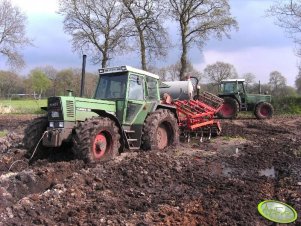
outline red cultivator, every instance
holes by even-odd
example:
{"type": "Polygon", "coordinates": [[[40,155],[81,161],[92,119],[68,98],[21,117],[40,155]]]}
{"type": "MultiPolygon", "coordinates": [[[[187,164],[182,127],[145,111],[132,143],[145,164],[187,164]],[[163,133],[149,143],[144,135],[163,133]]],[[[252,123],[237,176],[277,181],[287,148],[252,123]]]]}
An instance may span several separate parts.
{"type": "Polygon", "coordinates": [[[172,105],[176,106],[179,119],[179,126],[182,133],[189,141],[192,133],[196,136],[200,136],[201,142],[205,133],[207,134],[209,139],[211,138],[211,134],[218,135],[221,131],[220,122],[214,119],[214,115],[219,111],[223,103],[223,99],[220,98],[208,92],[205,92],[199,96],[198,100],[176,100],[171,103],[172,105]]]}

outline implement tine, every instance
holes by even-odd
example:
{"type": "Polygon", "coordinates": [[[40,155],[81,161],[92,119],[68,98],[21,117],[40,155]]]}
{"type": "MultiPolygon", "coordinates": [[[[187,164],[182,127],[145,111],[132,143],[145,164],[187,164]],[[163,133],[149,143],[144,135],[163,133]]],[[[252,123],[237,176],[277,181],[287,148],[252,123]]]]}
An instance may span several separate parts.
{"type": "Polygon", "coordinates": [[[204,142],[203,141],[203,137],[204,133],[203,134],[203,129],[201,129],[200,143],[204,142]]]}
{"type": "Polygon", "coordinates": [[[209,129],[208,140],[210,140],[212,135],[211,127],[209,127],[209,129]]]}

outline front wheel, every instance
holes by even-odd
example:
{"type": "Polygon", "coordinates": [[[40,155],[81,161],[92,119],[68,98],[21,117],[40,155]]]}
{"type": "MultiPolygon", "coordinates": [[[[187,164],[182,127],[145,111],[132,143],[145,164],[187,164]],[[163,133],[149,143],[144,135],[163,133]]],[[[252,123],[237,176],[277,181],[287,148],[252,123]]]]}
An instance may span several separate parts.
{"type": "Polygon", "coordinates": [[[269,103],[265,102],[261,102],[263,103],[260,103],[256,106],[255,111],[254,113],[257,119],[268,119],[272,118],[274,111],[273,106],[269,103]]]}
{"type": "Polygon", "coordinates": [[[147,150],[162,150],[170,146],[179,144],[179,129],[178,125],[177,120],[172,112],[166,109],[159,109],[154,112],[150,113],[150,115],[146,118],[143,129],[142,144],[142,149],[147,150]]]}
{"type": "Polygon", "coordinates": [[[105,161],[111,159],[116,156],[119,152],[120,144],[120,135],[119,130],[114,121],[106,117],[95,117],[80,123],[78,127],[75,132],[73,139],[73,152],[76,158],[81,159],[88,163],[92,163],[96,162],[105,161]]]}
{"type": "Polygon", "coordinates": [[[46,116],[42,116],[44,117],[40,117],[36,118],[29,124],[28,125],[24,131],[24,135],[23,142],[24,146],[27,150],[26,156],[31,157],[34,151],[35,151],[37,158],[41,157],[43,152],[44,152],[49,149],[45,147],[44,147],[41,140],[43,135],[47,128],[48,122],[48,120],[46,116]]]}

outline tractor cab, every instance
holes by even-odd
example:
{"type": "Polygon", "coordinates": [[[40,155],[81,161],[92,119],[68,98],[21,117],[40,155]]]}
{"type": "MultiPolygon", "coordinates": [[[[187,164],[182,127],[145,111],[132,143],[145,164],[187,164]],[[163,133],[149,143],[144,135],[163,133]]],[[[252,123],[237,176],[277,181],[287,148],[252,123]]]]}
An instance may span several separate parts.
{"type": "Polygon", "coordinates": [[[159,90],[158,86],[159,76],[151,73],[127,66],[120,66],[109,68],[99,69],[99,79],[94,98],[102,100],[115,101],[116,105],[116,116],[121,124],[126,125],[130,125],[138,123],[140,116],[144,119],[148,111],[150,111],[153,104],[159,102],[159,90]]]}
{"type": "Polygon", "coordinates": [[[223,80],[221,81],[219,90],[220,90],[219,96],[222,97],[226,96],[230,96],[238,101],[242,110],[246,110],[247,105],[246,104],[246,92],[244,84],[245,80],[246,79],[226,79],[228,80],[223,80]]]}

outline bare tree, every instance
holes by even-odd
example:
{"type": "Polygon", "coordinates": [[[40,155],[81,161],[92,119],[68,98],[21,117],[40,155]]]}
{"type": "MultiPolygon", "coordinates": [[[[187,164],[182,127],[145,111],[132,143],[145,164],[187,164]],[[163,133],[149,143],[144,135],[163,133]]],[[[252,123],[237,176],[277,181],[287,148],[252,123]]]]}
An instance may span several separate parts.
{"type": "Polygon", "coordinates": [[[30,44],[30,40],[26,36],[26,31],[25,27],[26,23],[26,18],[25,14],[21,12],[19,8],[12,5],[11,1],[5,0],[0,0],[0,54],[7,58],[7,63],[13,68],[19,68],[23,67],[25,63],[22,56],[19,51],[21,47],[22,48],[30,44]]]}
{"type": "Polygon", "coordinates": [[[138,41],[140,49],[141,65],[142,69],[147,70],[147,55],[150,60],[153,56],[157,57],[166,56],[167,48],[169,44],[168,35],[166,30],[163,25],[164,8],[164,1],[158,0],[122,0],[124,5],[127,10],[126,15],[129,19],[128,23],[129,35],[131,37],[133,37],[138,41]]]}
{"type": "Polygon", "coordinates": [[[172,64],[166,67],[167,72],[168,76],[168,80],[175,81],[180,80],[180,76],[181,64],[182,63],[178,62],[174,64],[172,64]]]}
{"type": "MultiPolygon", "coordinates": [[[[269,9],[266,15],[275,17],[275,23],[279,26],[283,28],[297,44],[301,45],[301,4],[300,0],[277,0],[269,9]]],[[[299,55],[301,54],[299,51],[299,55]]]]}
{"type": "Polygon", "coordinates": [[[278,71],[274,71],[270,73],[269,79],[269,83],[272,94],[276,96],[280,96],[285,94],[286,82],[287,82],[285,77],[279,72],[278,71]]]}
{"type": "Polygon", "coordinates": [[[188,50],[195,44],[201,49],[212,34],[220,40],[223,36],[230,37],[230,31],[232,27],[237,28],[237,23],[235,19],[231,15],[230,10],[230,6],[228,0],[169,0],[171,11],[171,17],[179,23],[181,36],[181,48],[182,46],[181,55],[181,66],[180,77],[183,81],[187,66],[187,58],[188,50]]]}
{"type": "Polygon", "coordinates": [[[58,72],[56,79],[56,85],[57,83],[56,90],[57,95],[64,95],[66,94],[66,90],[70,89],[76,92],[77,87],[72,85],[74,84],[72,83],[77,83],[77,81],[72,79],[74,78],[74,71],[71,67],[70,69],[64,69],[58,72]]]}
{"type": "Polygon", "coordinates": [[[245,83],[247,89],[248,88],[250,84],[255,82],[256,76],[252,73],[246,73],[242,75],[242,79],[243,78],[245,79],[245,83]]]}
{"type": "Polygon", "coordinates": [[[91,98],[95,93],[96,88],[99,77],[97,74],[95,74],[87,72],[86,75],[85,92],[85,96],[91,98]]]}
{"type": "MultiPolygon", "coordinates": [[[[172,81],[181,80],[180,74],[181,72],[181,63],[180,61],[176,63],[166,67],[168,75],[168,79],[172,81]]],[[[193,64],[189,61],[187,61],[187,67],[185,75],[184,73],[184,78],[187,79],[188,77],[192,77],[192,76],[196,77],[200,80],[201,80],[202,74],[201,72],[194,68],[193,64]]]]}
{"type": "Polygon", "coordinates": [[[161,81],[168,81],[167,75],[168,76],[166,67],[159,68],[155,66],[151,65],[149,66],[148,67],[148,71],[152,73],[157,74],[159,76],[161,81]]]}
{"type": "MultiPolygon", "coordinates": [[[[157,68],[152,66],[148,68],[148,70],[160,76],[161,80],[166,81],[178,81],[180,80],[180,76],[181,64],[182,63],[178,62],[177,63],[166,66],[167,67],[157,68]]],[[[188,60],[187,72],[185,75],[186,79],[189,77],[197,77],[199,80],[200,81],[202,77],[203,76],[201,72],[194,68],[193,64],[189,61],[188,60]]]]}
{"type": "Polygon", "coordinates": [[[103,68],[107,66],[108,62],[115,54],[124,50],[126,45],[125,41],[124,14],[123,8],[118,0],[60,0],[59,14],[65,16],[64,21],[64,31],[72,36],[72,40],[73,50],[81,53],[86,52],[92,56],[92,62],[96,64],[100,63],[103,68]]]}
{"type": "Polygon", "coordinates": [[[12,72],[8,71],[4,71],[0,70],[0,97],[1,97],[5,98],[10,96],[13,93],[22,90],[22,78],[21,78],[16,74],[12,72]]]}
{"type": "Polygon", "coordinates": [[[204,70],[204,74],[209,80],[211,82],[216,85],[217,84],[219,84],[222,80],[232,78],[237,78],[237,74],[236,70],[234,66],[230,64],[222,62],[217,62],[214,64],[208,65],[204,70]]]}

